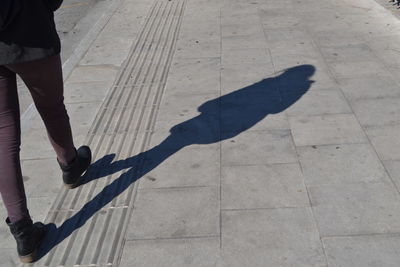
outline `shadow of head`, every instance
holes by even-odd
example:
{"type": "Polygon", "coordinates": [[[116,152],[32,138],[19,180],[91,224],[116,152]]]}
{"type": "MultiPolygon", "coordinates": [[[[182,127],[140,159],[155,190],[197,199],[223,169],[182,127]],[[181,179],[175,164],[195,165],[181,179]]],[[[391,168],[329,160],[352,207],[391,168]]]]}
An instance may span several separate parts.
{"type": "Polygon", "coordinates": [[[218,98],[209,101],[201,105],[198,109],[200,115],[174,126],[170,131],[171,137],[175,138],[186,145],[195,144],[207,144],[217,142],[225,139],[234,137],[242,132],[251,128],[270,114],[276,114],[282,112],[292,105],[304,95],[310,88],[313,82],[311,78],[314,74],[316,70],[314,66],[310,65],[301,65],[281,71],[279,75],[269,78],[264,79],[259,82],[224,95],[218,98]]]}

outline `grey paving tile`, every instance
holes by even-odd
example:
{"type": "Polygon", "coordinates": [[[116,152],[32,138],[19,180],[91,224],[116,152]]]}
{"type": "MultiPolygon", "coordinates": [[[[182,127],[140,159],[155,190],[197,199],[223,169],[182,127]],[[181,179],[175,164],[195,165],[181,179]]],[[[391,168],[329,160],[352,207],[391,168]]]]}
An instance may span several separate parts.
{"type": "Polygon", "coordinates": [[[321,51],[327,62],[344,62],[357,60],[361,59],[366,60],[376,60],[378,59],[372,52],[368,45],[364,43],[358,44],[339,45],[335,46],[325,46],[321,47],[321,51]]]}
{"type": "Polygon", "coordinates": [[[326,71],[329,69],[323,59],[323,57],[317,54],[310,55],[306,53],[288,53],[286,54],[272,54],[273,61],[276,68],[279,71],[301,65],[313,65],[316,69],[316,73],[313,75],[324,75],[320,77],[318,76],[313,77],[316,80],[322,82],[327,75],[326,71]],[[319,77],[319,79],[315,78],[319,77]]]}
{"type": "Polygon", "coordinates": [[[3,267],[9,267],[20,266],[21,264],[18,258],[17,253],[16,246],[15,244],[15,248],[2,248],[2,253],[0,253],[0,266],[3,267]]]}
{"type": "Polygon", "coordinates": [[[369,38],[368,42],[367,42],[370,48],[378,53],[387,50],[395,50],[400,48],[400,42],[399,44],[400,39],[398,34],[394,35],[388,35],[384,37],[386,38],[379,37],[373,38],[369,38]]]}
{"type": "Polygon", "coordinates": [[[307,82],[312,82],[304,87],[305,78],[305,74],[300,74],[292,79],[286,79],[282,81],[279,81],[280,87],[282,94],[286,94],[293,92],[299,92],[299,89],[307,89],[306,93],[307,91],[325,90],[337,90],[339,87],[334,80],[327,75],[323,74],[319,76],[320,80],[316,80],[317,77],[311,76],[307,82]]]}
{"type": "Polygon", "coordinates": [[[208,120],[202,121],[195,121],[192,123],[170,124],[170,122],[162,123],[164,122],[158,122],[159,126],[159,131],[155,132],[151,135],[151,139],[150,146],[159,146],[158,149],[171,150],[180,149],[184,147],[193,148],[200,148],[219,147],[219,143],[221,139],[220,128],[218,124],[218,117],[212,117],[208,120]],[[169,128],[172,127],[169,132],[164,130],[169,128]]]}
{"type": "MultiPolygon", "coordinates": [[[[123,14],[119,13],[119,16],[115,16],[111,17],[109,21],[101,33],[103,37],[112,39],[120,37],[122,35],[129,38],[138,38],[140,30],[144,23],[144,18],[143,14],[123,14]]],[[[141,10],[145,5],[137,5],[137,11],[141,10]]]]}
{"type": "Polygon", "coordinates": [[[18,92],[18,93],[20,109],[21,114],[25,114],[24,113],[33,102],[32,97],[30,93],[26,91],[21,91],[23,90],[19,91],[18,92]]]}
{"type": "MultiPolygon", "coordinates": [[[[101,102],[90,102],[86,103],[69,103],[65,104],[69,117],[74,136],[77,135],[85,135],[94,119],[101,104],[101,102]],[[86,116],[82,116],[83,113],[86,116]]],[[[43,121],[36,110],[35,113],[31,119],[25,124],[25,132],[22,134],[28,136],[33,136],[33,130],[41,133],[45,131],[45,127],[43,121]]]]}
{"type": "Polygon", "coordinates": [[[327,266],[323,253],[322,246],[311,212],[310,208],[296,208],[292,209],[275,209],[243,211],[226,211],[222,213],[222,244],[223,266],[327,266]]]}
{"type": "Polygon", "coordinates": [[[115,78],[118,70],[118,68],[110,66],[77,66],[72,72],[67,81],[71,83],[76,82],[107,82],[114,81],[115,78]]]}
{"type": "Polygon", "coordinates": [[[399,81],[398,76],[398,72],[400,69],[400,56],[398,50],[392,49],[386,49],[382,51],[378,51],[377,54],[378,57],[384,64],[389,70],[396,79],[398,81],[399,81]]]}
{"type": "Polygon", "coordinates": [[[220,43],[221,33],[219,22],[219,15],[215,14],[215,10],[211,12],[211,9],[208,9],[209,12],[202,12],[205,18],[201,19],[195,19],[193,11],[190,15],[186,13],[184,20],[184,22],[181,27],[179,37],[180,40],[187,40],[194,39],[200,42],[209,41],[220,43]]]}
{"type": "Polygon", "coordinates": [[[378,266],[397,266],[400,259],[399,253],[398,252],[400,248],[400,235],[374,235],[373,236],[345,237],[324,238],[323,241],[328,260],[329,266],[371,266],[369,267],[378,266]]]}
{"type": "Polygon", "coordinates": [[[253,24],[231,24],[229,25],[222,25],[221,28],[221,33],[222,37],[238,36],[249,35],[257,36],[261,36],[264,34],[263,29],[261,25],[253,24]]]}
{"type": "Polygon", "coordinates": [[[304,25],[308,28],[312,35],[321,32],[325,32],[330,30],[341,31],[346,31],[349,27],[347,23],[343,22],[339,22],[325,19],[325,21],[316,21],[313,19],[309,20],[311,21],[303,21],[304,25]]]}
{"type": "Polygon", "coordinates": [[[309,201],[302,174],[299,165],[297,164],[286,164],[247,166],[226,166],[222,168],[221,187],[222,185],[222,200],[221,207],[224,209],[241,209],[264,208],[295,207],[304,207],[309,206],[309,201]]]}
{"type": "Polygon", "coordinates": [[[398,41],[394,41],[394,44],[387,44],[387,46],[382,48],[379,48],[375,50],[374,51],[379,59],[388,67],[391,69],[398,70],[400,67],[399,62],[400,64],[400,57],[398,51],[398,47],[396,47],[396,43],[398,43],[398,41]]]}
{"type": "Polygon", "coordinates": [[[299,54],[308,55],[311,57],[318,55],[319,51],[317,49],[310,40],[304,39],[306,40],[302,40],[288,41],[287,40],[278,42],[268,42],[268,47],[272,55],[275,56],[291,54],[299,54]]]}
{"type": "MultiPolygon", "coordinates": [[[[199,22],[203,24],[203,25],[207,25],[209,21],[213,21],[215,24],[215,20],[220,20],[220,9],[222,5],[221,1],[202,0],[195,2],[188,2],[184,15],[184,21],[182,27],[186,24],[190,22],[199,22]],[[203,12],[198,12],[200,8],[203,12]]],[[[219,27],[219,22],[218,25],[214,25],[210,27],[219,27]]]]}
{"type": "Polygon", "coordinates": [[[292,3],[291,1],[281,1],[277,3],[274,3],[276,2],[270,4],[268,3],[259,3],[259,15],[262,19],[263,20],[268,20],[269,18],[273,19],[273,18],[277,19],[281,19],[281,17],[286,15],[287,16],[291,18],[295,16],[296,14],[293,9],[288,8],[288,5],[292,3]]]}
{"type": "Polygon", "coordinates": [[[15,240],[12,235],[5,221],[8,215],[5,207],[3,202],[1,200],[0,203],[0,216],[1,220],[0,227],[0,248],[2,252],[1,254],[0,252],[0,260],[2,255],[4,258],[3,252],[3,248],[5,252],[6,250],[4,249],[12,249],[12,251],[10,250],[9,252],[14,254],[9,254],[9,256],[12,255],[17,255],[16,249],[16,245],[15,240]]]}
{"type": "Polygon", "coordinates": [[[66,83],[64,91],[65,103],[70,103],[91,102],[99,102],[103,101],[107,93],[112,85],[112,81],[107,82],[100,82],[78,83],[66,83]]]}
{"type": "Polygon", "coordinates": [[[24,159],[53,158],[55,157],[55,153],[48,139],[45,129],[30,129],[29,132],[22,135],[21,153],[21,159],[24,160],[24,159]]]}
{"type": "Polygon", "coordinates": [[[300,18],[296,16],[290,16],[292,15],[286,13],[286,15],[282,16],[271,16],[266,14],[262,14],[260,15],[261,21],[265,30],[267,31],[270,29],[276,29],[288,27],[294,27],[298,26],[301,22],[301,18],[300,18]]]}
{"type": "Polygon", "coordinates": [[[70,119],[70,123],[74,134],[79,134],[86,135],[90,127],[94,121],[100,107],[102,103],[94,102],[92,103],[73,103],[65,105],[69,115],[70,119]]]}
{"type": "Polygon", "coordinates": [[[358,183],[360,184],[335,185],[316,187],[309,187],[309,191],[314,212],[322,236],[350,235],[365,234],[388,233],[395,233],[400,231],[400,215],[399,211],[400,205],[400,196],[390,183],[358,183]]]}
{"type": "Polygon", "coordinates": [[[221,113],[221,129],[223,132],[242,131],[242,130],[251,131],[281,130],[290,129],[287,117],[284,112],[273,114],[269,114],[265,112],[265,109],[268,109],[268,103],[264,103],[266,104],[264,107],[260,106],[246,106],[246,108],[239,106],[235,107],[237,108],[233,113],[231,109],[223,109],[221,113]],[[249,123],[252,116],[256,116],[260,114],[261,118],[258,118],[256,124],[253,125],[249,123]],[[244,113],[240,114],[241,111],[244,111],[244,113]],[[247,127],[252,126],[249,128],[247,127]]]}
{"type": "Polygon", "coordinates": [[[106,35],[104,36],[100,35],[98,39],[94,41],[93,45],[91,47],[83,58],[80,63],[82,65],[96,65],[107,64],[114,65],[120,67],[129,54],[131,47],[134,43],[134,38],[123,35],[115,36],[114,38],[110,38],[106,35]]]}
{"type": "MultiPolygon", "coordinates": [[[[146,188],[176,187],[191,186],[215,186],[219,185],[220,167],[220,151],[214,147],[204,148],[194,149],[186,148],[179,151],[172,155],[162,163],[155,169],[141,178],[139,188],[146,188]]],[[[150,157],[149,161],[153,161],[150,157]]]]}
{"type": "Polygon", "coordinates": [[[135,204],[135,208],[130,223],[128,227],[126,240],[138,239],[159,238],[166,238],[170,237],[177,238],[199,236],[219,235],[219,195],[218,188],[212,187],[198,187],[197,188],[163,189],[139,191],[135,204]]]}
{"type": "Polygon", "coordinates": [[[178,40],[175,55],[176,58],[202,58],[215,57],[219,57],[221,53],[221,45],[220,41],[208,41],[207,39],[201,40],[197,38],[192,38],[190,39],[182,39],[178,40]]]}
{"type": "Polygon", "coordinates": [[[296,27],[286,27],[274,29],[269,29],[265,31],[265,34],[267,41],[268,44],[275,43],[287,42],[289,43],[296,42],[300,42],[311,39],[310,38],[310,36],[304,28],[300,26],[296,27]]]}
{"type": "MultiPolygon", "coordinates": [[[[55,153],[48,139],[45,129],[30,129],[27,133],[22,134],[21,157],[22,160],[43,159],[54,158],[56,154],[55,153]]],[[[86,131],[85,133],[81,132],[77,132],[74,135],[74,140],[75,144],[82,144],[86,136],[86,131]]]]}
{"type": "Polygon", "coordinates": [[[255,25],[260,24],[259,18],[257,15],[257,11],[254,7],[252,10],[247,10],[243,11],[237,10],[227,9],[225,8],[221,10],[221,24],[222,26],[229,25],[236,25],[241,24],[241,25],[245,24],[246,25],[251,24],[255,25]]]}
{"type": "Polygon", "coordinates": [[[375,60],[371,61],[351,61],[332,63],[329,64],[333,72],[337,78],[350,78],[369,75],[369,76],[373,76],[384,77],[389,76],[389,74],[385,68],[384,65],[375,60]]]}
{"type": "MultiPolygon", "coordinates": [[[[302,97],[286,110],[287,114],[291,116],[300,115],[300,116],[311,115],[315,115],[345,113],[352,113],[351,109],[347,103],[346,100],[340,91],[336,89],[329,90],[310,90],[303,95],[302,97]]],[[[283,95],[283,97],[287,96],[290,97],[290,93],[288,93],[283,95]]]]}
{"type": "Polygon", "coordinates": [[[386,126],[374,127],[370,127],[366,128],[366,132],[372,144],[375,148],[382,161],[383,160],[400,160],[400,141],[398,137],[400,130],[400,125],[388,125],[386,126]]]}
{"type": "Polygon", "coordinates": [[[378,182],[389,181],[384,168],[370,144],[343,144],[341,145],[315,146],[299,147],[297,150],[302,167],[306,184],[309,185],[348,184],[362,182],[378,182]]]}
{"type": "Polygon", "coordinates": [[[400,161],[396,160],[391,160],[387,161],[384,161],[383,163],[390,176],[395,184],[396,184],[399,189],[400,187],[400,161]]]}
{"type": "Polygon", "coordinates": [[[400,97],[400,86],[394,82],[391,78],[387,77],[374,77],[365,76],[357,78],[339,79],[339,84],[345,95],[348,100],[353,101],[368,98],[396,97],[400,97]]]}
{"type": "Polygon", "coordinates": [[[365,99],[352,102],[351,104],[355,114],[362,125],[366,127],[369,126],[381,126],[395,124],[400,124],[400,107],[399,105],[400,97],[398,98],[391,97],[389,98],[365,99]]]}
{"type": "Polygon", "coordinates": [[[318,46],[323,47],[328,47],[340,45],[358,45],[358,44],[363,42],[364,40],[357,32],[351,29],[348,29],[344,31],[337,31],[332,29],[328,29],[325,31],[321,31],[313,33],[312,34],[312,38],[314,39],[318,46]]]}
{"type": "Polygon", "coordinates": [[[60,168],[56,160],[56,155],[53,159],[36,160],[31,160],[23,161],[21,164],[23,174],[24,182],[26,189],[26,193],[28,197],[43,197],[51,195],[55,196],[59,191],[63,182],[62,181],[62,173],[60,168]],[[39,169],[38,166],[43,166],[39,169]]]}
{"type": "Polygon", "coordinates": [[[170,69],[165,91],[170,94],[202,94],[219,92],[220,88],[220,58],[201,58],[179,59],[176,58],[170,69]]]}
{"type": "Polygon", "coordinates": [[[396,23],[388,23],[383,21],[379,22],[375,21],[367,22],[363,21],[359,20],[361,21],[354,21],[349,23],[351,27],[362,35],[374,38],[379,37],[390,35],[393,35],[399,32],[399,25],[396,23]]]}
{"type": "Polygon", "coordinates": [[[173,121],[190,119],[200,114],[199,107],[205,104],[209,101],[211,101],[207,113],[217,116],[219,114],[220,108],[218,98],[220,94],[214,93],[208,94],[201,94],[191,95],[187,94],[177,95],[167,95],[163,98],[157,119],[157,121],[173,121]]]}
{"type": "Polygon", "coordinates": [[[217,238],[207,238],[185,239],[173,239],[141,241],[126,241],[120,267],[140,266],[184,266],[203,267],[219,266],[219,237],[217,238]]]}
{"type": "Polygon", "coordinates": [[[222,142],[222,165],[250,165],[281,163],[290,163],[297,162],[296,154],[290,131],[286,130],[274,130],[272,131],[268,131],[244,132],[238,135],[234,133],[223,133],[222,137],[227,137],[228,139],[222,142]]]}
{"type": "Polygon", "coordinates": [[[53,203],[55,199],[55,195],[49,194],[48,196],[42,197],[29,197],[27,198],[28,206],[29,211],[33,221],[41,221],[43,222],[51,207],[52,202],[53,203]]]}
{"type": "Polygon", "coordinates": [[[240,64],[225,66],[221,69],[221,89],[223,93],[230,92],[247,87],[274,76],[275,71],[271,63],[244,63],[240,64]]]}
{"type": "Polygon", "coordinates": [[[266,12],[268,13],[264,15],[268,15],[272,13],[269,12],[271,12],[277,16],[278,16],[281,14],[285,14],[284,11],[290,13],[294,10],[292,10],[288,8],[288,4],[290,4],[293,2],[290,0],[281,0],[283,1],[263,3],[258,3],[260,7],[260,12],[266,12]]]}
{"type": "Polygon", "coordinates": [[[335,115],[311,116],[297,116],[289,117],[289,121],[291,126],[293,136],[296,146],[320,145],[327,144],[360,143],[367,142],[366,136],[354,116],[349,114],[333,114],[335,115]]]}
{"type": "Polygon", "coordinates": [[[248,63],[267,63],[271,62],[271,60],[267,49],[263,48],[254,48],[244,49],[241,48],[237,49],[223,49],[222,52],[222,66],[229,66],[237,64],[248,63]]]}
{"type": "Polygon", "coordinates": [[[264,35],[253,35],[247,34],[245,35],[237,35],[224,37],[223,36],[221,41],[222,43],[222,51],[229,49],[249,49],[254,48],[265,49],[267,48],[267,44],[264,35]]]}
{"type": "Polygon", "coordinates": [[[124,2],[116,13],[119,15],[112,16],[107,24],[104,28],[101,34],[103,37],[107,37],[111,39],[117,37],[123,36],[130,37],[136,37],[144,23],[145,18],[147,13],[150,8],[149,3],[135,3],[135,8],[132,8],[132,3],[133,2],[129,1],[124,2]]]}

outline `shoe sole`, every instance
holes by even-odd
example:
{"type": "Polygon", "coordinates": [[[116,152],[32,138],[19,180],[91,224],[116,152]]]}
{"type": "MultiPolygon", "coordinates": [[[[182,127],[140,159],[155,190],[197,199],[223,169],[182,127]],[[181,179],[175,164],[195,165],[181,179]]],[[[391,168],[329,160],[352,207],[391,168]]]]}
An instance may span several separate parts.
{"type": "Polygon", "coordinates": [[[19,256],[21,262],[24,263],[31,263],[35,261],[36,259],[37,250],[36,250],[31,253],[27,255],[23,256],[19,256]]]}
{"type": "Polygon", "coordinates": [[[79,186],[79,185],[81,181],[79,178],[79,181],[77,183],[73,184],[64,184],[64,186],[68,189],[73,189],[79,186]]]}

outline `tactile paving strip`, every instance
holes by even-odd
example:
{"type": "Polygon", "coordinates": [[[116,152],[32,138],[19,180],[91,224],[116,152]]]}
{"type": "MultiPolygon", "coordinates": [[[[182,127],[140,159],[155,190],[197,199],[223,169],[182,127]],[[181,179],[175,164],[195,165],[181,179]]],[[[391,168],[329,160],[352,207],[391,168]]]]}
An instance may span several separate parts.
{"type": "Polygon", "coordinates": [[[136,191],[135,181],[143,159],[139,155],[147,149],[150,135],[152,131],[165,85],[168,72],[172,60],[185,6],[185,0],[154,1],[141,32],[113,86],[105,99],[89,132],[85,143],[92,148],[94,165],[87,174],[85,184],[74,190],[61,190],[46,219],[46,223],[56,223],[56,227],[49,236],[51,240],[45,241],[49,246],[41,253],[45,255],[35,266],[117,266],[121,254],[126,226],[129,222],[136,191]]]}

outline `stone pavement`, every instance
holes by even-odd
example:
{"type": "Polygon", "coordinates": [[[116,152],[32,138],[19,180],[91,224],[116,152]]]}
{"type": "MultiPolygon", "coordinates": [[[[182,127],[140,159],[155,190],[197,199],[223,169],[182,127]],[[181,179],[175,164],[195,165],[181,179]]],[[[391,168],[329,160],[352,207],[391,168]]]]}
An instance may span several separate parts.
{"type": "MultiPolygon", "coordinates": [[[[66,81],[66,100],[76,138],[76,144],[88,143],[94,151],[94,163],[85,177],[84,185],[71,191],[62,188],[58,167],[37,114],[24,127],[22,152],[23,168],[30,208],[34,219],[54,224],[41,252],[42,259],[33,266],[331,266],[398,266],[400,261],[400,107],[400,20],[373,0],[123,0],[120,5],[66,81]]],[[[13,242],[6,228],[1,225],[1,266],[18,266],[13,242]]]]}

